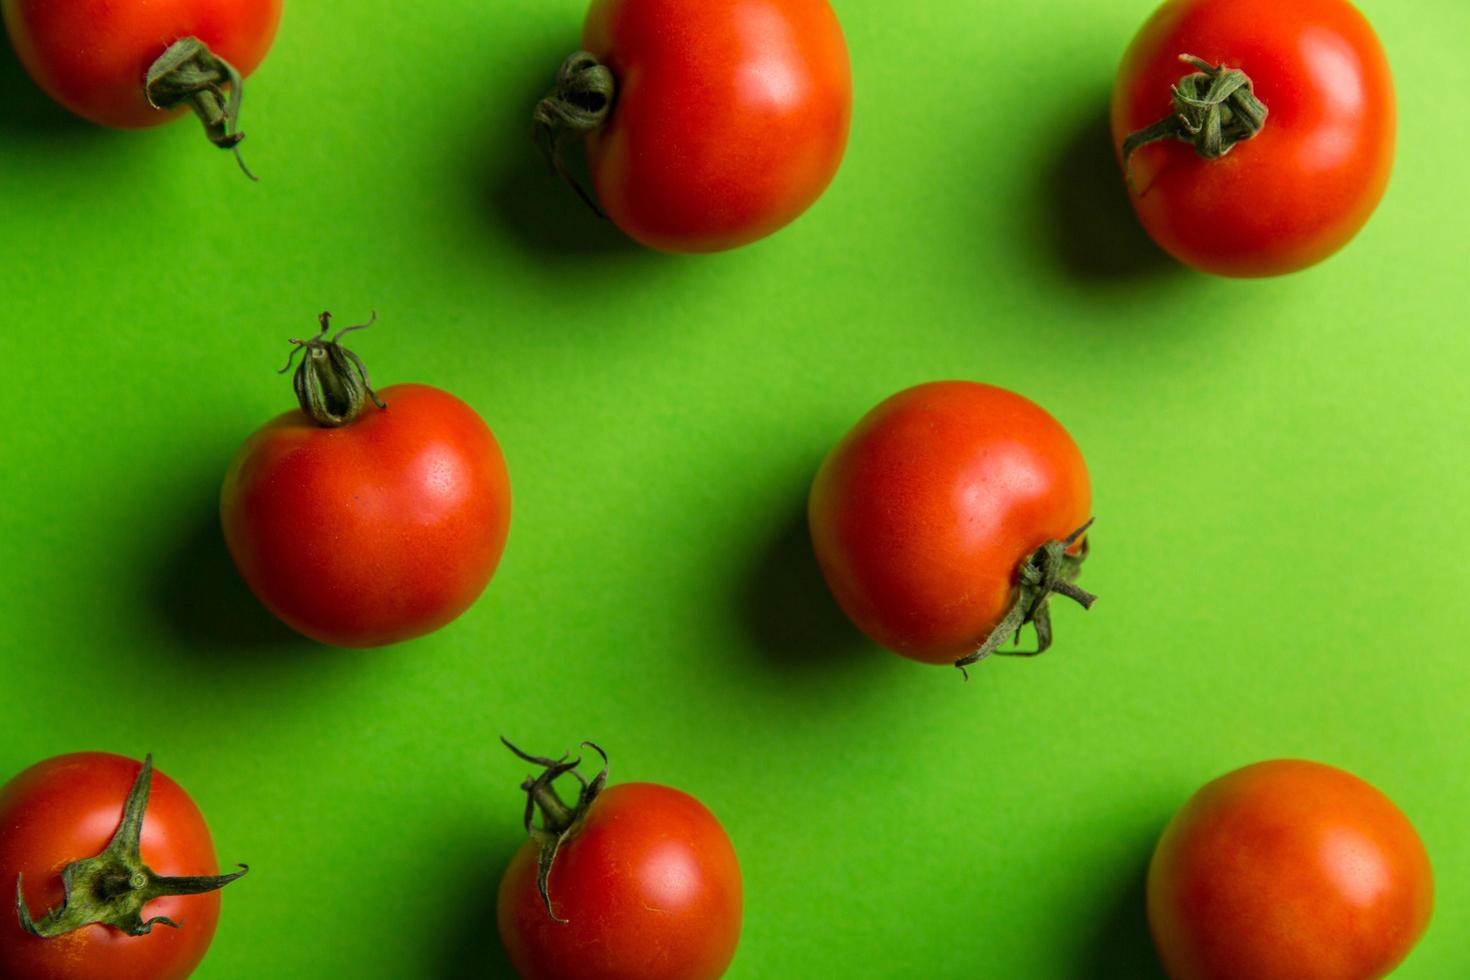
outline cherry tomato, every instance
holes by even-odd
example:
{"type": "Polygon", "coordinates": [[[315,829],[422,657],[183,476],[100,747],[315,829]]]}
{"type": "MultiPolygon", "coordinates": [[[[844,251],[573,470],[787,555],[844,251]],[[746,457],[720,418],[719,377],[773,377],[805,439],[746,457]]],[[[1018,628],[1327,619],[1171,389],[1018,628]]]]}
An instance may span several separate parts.
{"type": "Polygon", "coordinates": [[[1428,926],[1434,886],[1428,856],[1412,825],[1387,797],[1358,777],[1321,763],[1278,759],[1242,768],[1204,785],[1175,816],[1160,839],[1149,870],[1147,893],[1149,923],[1163,963],[1173,980],[1369,980],[1387,975],[1407,954],[1428,926]]]}
{"type": "Polygon", "coordinates": [[[695,798],[674,788],[650,783],[623,783],[604,789],[607,768],[582,788],[575,806],[564,805],[550,784],[559,776],[574,770],[580,759],[553,760],[524,755],[512,746],[519,756],[546,768],[522,786],[542,811],[543,826],[533,826],[528,808],[526,823],[533,836],[513,857],[500,883],[497,906],[500,935],[513,966],[527,980],[700,980],[721,977],[734,955],[742,924],[742,884],[734,848],[716,818],[695,798]],[[538,865],[548,848],[552,855],[548,877],[538,878],[538,865]]]}
{"type": "Polygon", "coordinates": [[[1088,605],[1093,598],[1072,584],[1084,553],[1091,503],[1089,477],[1081,453],[1062,426],[1039,406],[1005,389],[961,380],[923,384],[894,395],[869,412],[830,452],[816,476],[809,499],[809,523],[816,556],[834,596],[852,621],[875,641],[907,657],[927,663],[968,663],[994,652],[1028,620],[1036,625],[1039,653],[1051,641],[1046,599],[1055,590],[1088,605]]]}
{"type": "Polygon", "coordinates": [[[552,131],[551,140],[585,133],[596,196],[608,216],[631,237],[647,245],[672,252],[707,252],[732,248],[769,235],[795,219],[818,198],[834,176],[846,147],[851,107],[851,75],[840,23],[825,0],[594,0],[585,19],[582,51],[564,65],[557,89],[537,110],[537,121],[552,131]]]}
{"type": "Polygon", "coordinates": [[[1112,96],[1112,130],[1138,216],[1157,243],[1185,264],[1225,276],[1267,276],[1303,269],[1336,252],[1356,234],[1377,206],[1389,179],[1395,147],[1396,109],[1388,62],[1371,25],[1345,0],[1168,0],[1143,27],[1124,56],[1112,96]],[[1156,125],[1157,140],[1124,154],[1125,139],[1156,125]],[[1218,106],[1190,105],[1171,95],[1171,86],[1179,86],[1183,96],[1218,106]]]}
{"type": "Polygon", "coordinates": [[[247,584],[269,609],[297,631],[328,644],[351,647],[383,645],[426,634],[452,621],[471,605],[491,579],[503,551],[510,519],[510,485],[504,460],[494,435],[473,409],[449,393],[421,384],[396,384],[373,395],[357,357],[326,338],[327,314],[323,314],[321,336],[299,343],[306,351],[296,378],[301,408],[280,415],[248,437],[227,470],[221,494],[221,517],[228,549],[247,584]]]}
{"type": "Polygon", "coordinates": [[[237,88],[229,72],[246,78],[264,58],[275,35],[281,13],[281,0],[131,0],[2,0],[5,22],[21,62],[37,84],[62,106],[95,123],[122,128],[150,127],[171,120],[189,106],[202,116],[212,141],[232,149],[240,138],[233,116],[240,92],[232,91],[229,101],[221,97],[220,86],[237,88]],[[188,59],[179,73],[163,77],[149,89],[144,84],[167,51],[188,59]],[[191,38],[203,43],[200,51],[182,42],[191,38]]]}
{"type": "Polygon", "coordinates": [[[0,790],[0,882],[17,883],[34,931],[45,934],[64,927],[72,929],[47,938],[24,929],[17,906],[0,918],[0,975],[18,980],[179,980],[189,975],[206,955],[221,912],[218,888],[241,875],[219,876],[215,853],[206,822],[185,791],[167,776],[133,760],[108,753],[86,752],[54,757],[23,771],[0,790]],[[64,886],[61,871],[72,865],[73,886],[64,886]],[[141,820],[141,828],[123,820],[126,812],[141,820]],[[96,892],[82,885],[88,880],[97,882],[96,892]],[[42,909],[63,914],[42,917],[42,909]]]}

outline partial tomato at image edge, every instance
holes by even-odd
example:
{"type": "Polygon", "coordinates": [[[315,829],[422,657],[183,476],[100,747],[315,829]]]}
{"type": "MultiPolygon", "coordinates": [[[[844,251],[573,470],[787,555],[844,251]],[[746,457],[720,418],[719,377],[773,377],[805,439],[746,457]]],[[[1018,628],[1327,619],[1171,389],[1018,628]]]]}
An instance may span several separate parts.
{"type": "Polygon", "coordinates": [[[375,322],[346,328],[329,337],[330,313],[320,315],[318,335],[294,342],[293,358],[302,355],[292,380],[299,408],[281,414],[249,436],[229,466],[221,488],[220,513],[226,545],[243,579],[264,605],[294,630],[323,643],[344,647],[376,647],[425,635],[455,620],[479,598],[499,565],[509,530],[511,499],[508,471],[496,437],[474,409],[448,392],[423,384],[398,384],[374,392],[362,360],[339,342],[344,334],[375,322]]]}
{"type": "Polygon", "coordinates": [[[644,246],[671,252],[712,252],[745,245],[785,227],[818,199],[834,177],[846,147],[851,111],[851,70],[841,26],[826,0],[593,0],[585,18],[581,49],[565,59],[552,92],[534,110],[539,144],[553,166],[591,206],[644,246]],[[581,187],[563,157],[572,144],[585,145],[594,191],[581,187]]]}
{"type": "Polygon", "coordinates": [[[244,875],[247,869],[219,876],[212,840],[202,815],[184,790],[169,777],[152,769],[151,755],[142,762],[109,753],[84,752],[50,758],[23,771],[0,788],[0,882],[15,881],[16,899],[11,916],[0,915],[0,975],[18,980],[183,980],[200,963],[212,942],[220,912],[220,888],[244,875]]]}
{"type": "Polygon", "coordinates": [[[1117,73],[1111,108],[1112,139],[1137,217],[1156,242],[1181,262],[1205,272],[1234,277],[1274,276],[1305,269],[1337,252],[1365,226],[1387,188],[1395,150],[1396,108],[1388,60],[1370,23],[1346,0],[1169,0],[1154,13],[1128,47],[1117,73]]]}
{"type": "Polygon", "coordinates": [[[1090,481],[1083,457],[1067,431],[1040,406],[1006,389],[971,381],[941,381],[908,388],[874,407],[835,445],[818,470],[809,495],[808,522],[817,561],[836,600],[851,620],[876,643],[916,661],[965,667],[994,655],[1036,655],[1052,643],[1050,600],[1056,594],[1089,608],[1095,598],[1075,583],[1089,549],[1088,531],[1092,522],[1090,481]],[[1037,635],[1035,649],[1005,648],[1029,622],[1037,635]]]}
{"type": "Polygon", "coordinates": [[[1160,957],[1172,980],[1373,980],[1387,975],[1406,957],[1427,928],[1433,905],[1433,877],[1427,853],[1414,827],[1393,802],[1367,782],[1341,769],[1315,762],[1286,759],[1253,764],[1205,784],[1174,816],[1159,840],[1149,868],[1147,887],[1148,922],[1160,957]]]}
{"type": "Polygon", "coordinates": [[[555,759],[529,755],[503,739],[512,752],[541,770],[521,783],[528,799],[523,821],[530,838],[513,856],[501,880],[496,906],[501,939],[514,968],[526,980],[716,980],[733,960],[741,929],[743,890],[738,862],[731,842],[714,815],[694,797],[665,785],[635,782],[607,786],[607,757],[595,743],[582,743],[602,757],[601,769],[590,780],[578,773],[581,757],[568,755],[555,759]],[[578,782],[578,796],[572,805],[563,801],[552,784],[568,774],[578,782]]]}
{"type": "Polygon", "coordinates": [[[6,25],[20,61],[37,85],[63,107],[95,123],[120,128],[142,128],[166,123],[188,108],[198,116],[211,143],[233,152],[242,170],[254,179],[240,156],[239,145],[244,135],[237,126],[244,79],[252,73],[271,47],[281,16],[282,0],[153,0],[147,3],[109,3],[98,0],[0,0],[6,25]]]}

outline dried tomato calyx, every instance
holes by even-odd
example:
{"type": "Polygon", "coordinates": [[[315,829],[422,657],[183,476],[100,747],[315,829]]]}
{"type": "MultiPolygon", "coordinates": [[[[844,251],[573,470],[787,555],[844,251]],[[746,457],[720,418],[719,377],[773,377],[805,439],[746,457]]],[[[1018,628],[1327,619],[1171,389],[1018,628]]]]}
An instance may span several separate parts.
{"type": "Polygon", "coordinates": [[[170,109],[186,103],[201,120],[208,138],[215,146],[232,151],[242,171],[252,180],[258,180],[245,164],[238,148],[245,135],[238,130],[238,116],[243,94],[243,81],[238,71],[227,61],[217,56],[199,39],[191,36],[174,41],[150,66],[145,76],[144,92],[149,104],[159,109],[170,109]]]}
{"type": "Polygon", "coordinates": [[[615,76],[589,52],[577,51],[567,57],[559,68],[555,84],[547,96],[538,102],[532,113],[534,142],[553,172],[572,187],[587,206],[600,217],[606,217],[594,198],[568,168],[565,159],[565,145],[585,136],[602,125],[611,113],[617,89],[615,76]]]}
{"type": "Polygon", "coordinates": [[[1193,55],[1183,54],[1180,60],[1198,69],[1171,87],[1173,113],[1150,126],[1129,135],[1123,143],[1121,152],[1125,166],[1132,153],[1145,144],[1167,139],[1179,140],[1191,144],[1202,158],[1217,159],[1228,153],[1236,144],[1253,138],[1263,130],[1268,114],[1267,106],[1255,96],[1251,78],[1243,71],[1209,63],[1193,55]]]}
{"type": "Polygon", "coordinates": [[[320,332],[315,336],[304,340],[295,338],[288,341],[295,346],[280,374],[290,370],[297,354],[305,352],[293,378],[293,386],[301,411],[322,427],[339,427],[349,424],[359,416],[370,399],[380,410],[387,407],[372,389],[366,367],[356,354],[338,343],[343,334],[371,326],[378,319],[375,310],[368,322],[342,328],[330,338],[326,336],[330,327],[331,313],[325,311],[319,315],[320,332]]]}
{"type": "Polygon", "coordinates": [[[1031,553],[1019,566],[1014,599],[1006,614],[975,651],[955,661],[955,666],[968,676],[965,668],[992,655],[1035,656],[1047,651],[1052,642],[1049,600],[1053,594],[1062,594],[1088,610],[1096,600],[1096,596],[1074,584],[1090,549],[1086,535],[1094,520],[1090,519],[1063,539],[1049,541],[1031,553]],[[1000,649],[1001,645],[1014,636],[1018,643],[1020,631],[1028,622],[1034,626],[1037,640],[1036,650],[1000,649]],[[1081,540],[1075,554],[1070,549],[1081,540]]]}
{"type": "Polygon", "coordinates": [[[549,916],[558,923],[569,921],[556,916],[548,890],[549,873],[561,844],[574,833],[593,802],[606,785],[608,770],[608,756],[597,744],[585,740],[581,745],[593,749],[602,759],[601,769],[590,782],[577,770],[582,761],[580,756],[563,755],[560,759],[534,756],[524,752],[502,736],[500,741],[518,757],[544,768],[539,775],[526,778],[520,786],[527,795],[523,824],[531,838],[538,846],[537,886],[549,916]],[[580,784],[576,803],[570,806],[562,800],[553,785],[557,778],[570,774],[580,784]],[[534,819],[539,810],[541,818],[539,826],[534,819]]]}
{"type": "Polygon", "coordinates": [[[66,893],[62,905],[47,911],[39,921],[33,920],[24,898],[23,879],[17,876],[16,908],[22,930],[42,938],[52,938],[93,924],[109,925],[131,936],[148,935],[155,924],[179,928],[179,924],[164,916],[143,919],[142,910],[147,903],[161,897],[199,894],[216,890],[243,876],[249,867],[241,863],[239,871],[227,875],[170,877],[158,875],[142,862],[140,851],[142,826],[151,788],[152,762],[148,755],[127,797],[119,826],[105,851],[94,857],[71,862],[60,873],[66,893]]]}

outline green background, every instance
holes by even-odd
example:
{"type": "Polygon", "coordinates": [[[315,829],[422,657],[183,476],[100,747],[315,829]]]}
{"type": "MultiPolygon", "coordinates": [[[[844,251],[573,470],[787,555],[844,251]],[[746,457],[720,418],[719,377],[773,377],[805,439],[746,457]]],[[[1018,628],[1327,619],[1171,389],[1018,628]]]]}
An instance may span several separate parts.
{"type": "Polygon", "coordinates": [[[52,754],[94,748],[156,757],[208,814],[222,862],[248,861],[200,977],[466,977],[507,972],[492,924],[497,877],[519,838],[521,764],[495,743],[500,732],[544,753],[593,737],[611,751],[613,780],[650,779],[691,790],[718,814],[739,849],[748,895],[734,977],[1152,977],[1141,881],[1151,844],[1173,810],[1207,778],[1262,757],[1303,756],[1343,765],[1379,785],[1416,821],[1437,868],[1437,916],[1401,975],[1442,978],[1470,971],[1470,748],[1465,740],[1470,612],[1457,583],[1470,527],[1464,232],[1470,201],[1465,107],[1470,9],[1462,0],[1364,1],[1395,67],[1402,123],[1395,179],[1378,213],[1349,249],[1318,268],[1279,280],[1234,283],[1186,272],[1155,251],[1130,218],[1102,121],[1115,63],[1153,0],[1059,0],[1035,5],[838,0],[857,85],[851,144],[835,184],[807,215],[775,237],[729,254],[679,259],[632,247],[546,178],[529,150],[527,111],[580,31],[582,0],[289,3],[273,54],[250,81],[243,120],[254,186],[187,121],[137,134],[74,121],[31,87],[7,49],[0,57],[1,472],[0,778],[52,754]],[[516,507],[505,562],[481,602],[447,630],[398,648],[346,653],[298,640],[260,609],[233,573],[216,529],[216,491],[227,461],[250,430],[290,404],[289,383],[272,373],[325,307],[352,323],[377,308],[381,323],[355,344],[380,382],[423,380],[460,394],[498,433],[511,469],[516,507]],[[1089,459],[1098,521],[1085,583],[1103,597],[1092,612],[1058,609],[1058,645],[1044,659],[986,663],[968,682],[873,649],[827,598],[804,538],[804,494],[821,455],[872,404],[904,386],[945,376],[987,380],[1032,396],[1066,424],[1089,459]]]}

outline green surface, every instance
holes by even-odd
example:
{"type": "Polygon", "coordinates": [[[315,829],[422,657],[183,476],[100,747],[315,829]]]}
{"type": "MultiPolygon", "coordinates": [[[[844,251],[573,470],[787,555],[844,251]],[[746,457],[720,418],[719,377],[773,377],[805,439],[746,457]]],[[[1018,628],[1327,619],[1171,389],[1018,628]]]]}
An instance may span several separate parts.
{"type": "Polygon", "coordinates": [[[1154,0],[1066,0],[1019,6],[838,0],[857,80],[852,142],[838,180],[806,217],[773,238],[727,255],[669,259],[623,243],[541,175],[527,149],[527,110],[579,33],[582,1],[356,3],[290,3],[273,54],[252,80],[244,114],[254,186],[187,121],[147,133],[108,132],[72,120],[31,88],[8,52],[0,54],[0,311],[1,417],[0,778],[54,753],[93,748],[155,756],[207,812],[222,860],[254,868],[226,892],[221,930],[199,977],[466,977],[506,972],[493,927],[494,885],[519,833],[521,764],[494,742],[500,732],[547,753],[593,736],[611,751],[614,780],[651,779],[693,791],[720,816],[738,848],[747,884],[746,925],[732,977],[1151,977],[1142,912],[1142,875],[1151,843],[1174,808],[1207,778],[1262,757],[1310,756],[1355,770],[1391,794],[1421,829],[1438,873],[1436,920],[1401,975],[1437,979],[1470,972],[1470,749],[1465,736],[1470,608],[1457,592],[1457,562],[1470,535],[1464,224],[1470,215],[1464,108],[1470,9],[1462,0],[1364,1],[1397,70],[1402,136],[1394,182],[1377,215],[1346,252],[1306,274],[1265,282],[1214,281],[1174,267],[1142,239],[1123,202],[1104,136],[1103,109],[1116,60],[1154,0]],[[223,468],[247,432],[290,404],[289,381],[272,373],[323,307],[354,321],[375,306],[382,321],[355,345],[382,383],[417,379],[450,389],[477,407],[499,435],[511,469],[516,505],[506,559],[484,598],[450,629],[399,648],[343,653],[297,640],[261,611],[235,576],[216,532],[215,499],[223,468]],[[825,594],[803,536],[804,493],[821,454],[867,408],[900,387],[944,376],[980,379],[1023,391],[1064,421],[1089,459],[1099,517],[1085,583],[1103,597],[1091,613],[1058,609],[1058,645],[1044,659],[986,663],[969,681],[877,651],[852,631],[825,594]]]}

